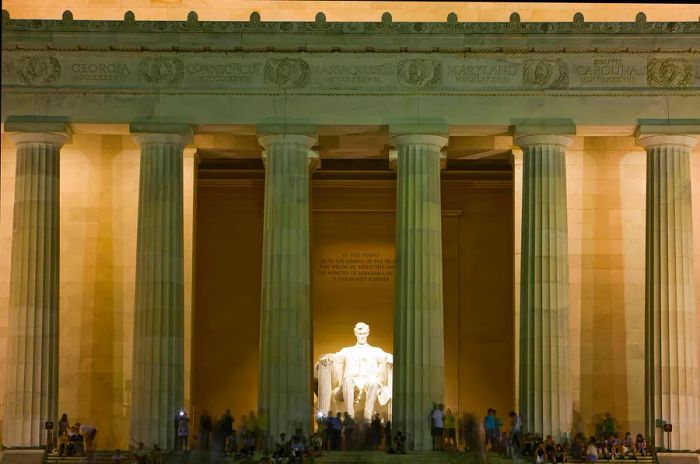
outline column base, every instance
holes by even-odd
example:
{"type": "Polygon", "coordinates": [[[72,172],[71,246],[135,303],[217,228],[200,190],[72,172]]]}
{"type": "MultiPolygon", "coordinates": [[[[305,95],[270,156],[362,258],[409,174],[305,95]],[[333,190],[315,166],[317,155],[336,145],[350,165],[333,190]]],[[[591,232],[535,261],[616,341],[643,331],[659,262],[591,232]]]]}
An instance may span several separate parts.
{"type": "Polygon", "coordinates": [[[1,454],[0,464],[42,464],[45,454],[45,449],[6,449],[1,454]]]}

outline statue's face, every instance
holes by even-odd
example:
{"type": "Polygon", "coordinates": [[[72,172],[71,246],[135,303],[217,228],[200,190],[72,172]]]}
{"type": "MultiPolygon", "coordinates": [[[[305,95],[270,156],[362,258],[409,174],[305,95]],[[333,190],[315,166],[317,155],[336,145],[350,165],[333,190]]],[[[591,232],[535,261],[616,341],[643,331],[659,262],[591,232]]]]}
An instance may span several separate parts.
{"type": "Polygon", "coordinates": [[[367,327],[362,327],[364,328],[360,328],[356,329],[354,333],[355,333],[358,344],[362,345],[367,343],[367,339],[369,335],[369,328],[367,327]]]}

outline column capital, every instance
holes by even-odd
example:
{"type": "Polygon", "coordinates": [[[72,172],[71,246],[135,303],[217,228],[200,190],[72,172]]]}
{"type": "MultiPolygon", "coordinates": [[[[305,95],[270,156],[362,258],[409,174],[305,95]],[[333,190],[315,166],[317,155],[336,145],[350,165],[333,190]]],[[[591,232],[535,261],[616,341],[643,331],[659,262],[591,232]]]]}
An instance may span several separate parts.
{"type": "Polygon", "coordinates": [[[661,146],[680,146],[690,150],[697,144],[697,135],[689,135],[681,134],[677,135],[669,134],[650,134],[637,137],[637,143],[647,150],[654,147],[661,146]]]}
{"type": "Polygon", "coordinates": [[[419,133],[412,133],[410,134],[397,134],[391,136],[391,142],[393,146],[398,148],[403,145],[422,144],[434,145],[440,150],[448,144],[448,134],[442,135],[419,133]]]}
{"type": "Polygon", "coordinates": [[[634,134],[639,145],[647,149],[658,146],[671,145],[678,145],[690,149],[694,147],[697,141],[697,138],[700,133],[700,119],[650,120],[649,119],[639,120],[634,134]]]}
{"type": "Polygon", "coordinates": [[[524,150],[530,147],[538,145],[558,145],[565,149],[571,146],[573,140],[571,136],[565,135],[537,134],[535,135],[523,135],[514,137],[514,143],[524,150]]]}
{"type": "Polygon", "coordinates": [[[61,117],[46,117],[48,118],[29,116],[9,116],[4,125],[4,131],[10,134],[10,139],[17,145],[23,143],[44,143],[57,145],[60,147],[72,140],[72,132],[68,124],[68,119],[61,117]]]}
{"type": "Polygon", "coordinates": [[[320,157],[318,153],[310,148],[317,143],[317,139],[316,135],[295,134],[282,133],[280,134],[258,134],[258,143],[263,147],[262,156],[263,163],[266,167],[267,161],[267,152],[272,146],[279,145],[293,145],[297,146],[301,149],[306,151],[309,173],[320,167],[320,157]]]}
{"type": "Polygon", "coordinates": [[[129,128],[132,135],[137,143],[141,146],[148,144],[159,143],[167,144],[165,143],[178,144],[184,146],[193,142],[193,133],[192,126],[187,124],[167,123],[132,123],[129,128]]]}
{"type": "Polygon", "coordinates": [[[395,149],[389,149],[389,162],[390,168],[395,169],[398,162],[398,151],[402,146],[413,145],[433,145],[440,153],[440,168],[443,169],[446,167],[446,154],[443,149],[447,146],[449,139],[447,133],[440,135],[428,133],[399,133],[391,136],[391,144],[395,149]]]}
{"type": "Polygon", "coordinates": [[[272,133],[268,134],[262,133],[264,134],[258,134],[258,142],[265,150],[269,150],[271,146],[278,144],[293,145],[300,145],[305,149],[309,149],[317,143],[317,139],[316,135],[312,135],[296,133],[272,133]]]}

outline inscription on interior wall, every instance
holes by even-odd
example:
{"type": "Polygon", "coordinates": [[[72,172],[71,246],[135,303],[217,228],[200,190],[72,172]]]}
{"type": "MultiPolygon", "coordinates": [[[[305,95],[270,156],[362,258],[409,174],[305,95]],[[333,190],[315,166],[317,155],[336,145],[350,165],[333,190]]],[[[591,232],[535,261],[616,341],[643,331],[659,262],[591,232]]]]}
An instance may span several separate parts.
{"type": "Polygon", "coordinates": [[[335,282],[386,282],[392,280],[394,273],[394,257],[380,252],[362,251],[348,251],[332,256],[328,256],[321,259],[317,267],[317,276],[328,278],[335,282]]]}

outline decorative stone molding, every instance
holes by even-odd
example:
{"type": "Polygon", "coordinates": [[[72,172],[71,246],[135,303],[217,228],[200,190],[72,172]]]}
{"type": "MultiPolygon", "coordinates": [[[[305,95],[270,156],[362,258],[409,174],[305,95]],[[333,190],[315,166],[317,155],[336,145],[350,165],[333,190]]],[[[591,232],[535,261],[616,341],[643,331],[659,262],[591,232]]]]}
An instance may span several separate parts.
{"type": "Polygon", "coordinates": [[[568,87],[569,83],[568,66],[560,59],[542,59],[538,60],[526,60],[523,67],[523,84],[540,88],[564,88],[568,87]]]}
{"type": "Polygon", "coordinates": [[[177,85],[182,82],[184,74],[184,68],[182,60],[177,58],[155,57],[148,57],[143,60],[139,66],[140,75],[143,82],[158,86],[177,85]]]}
{"type": "Polygon", "coordinates": [[[61,72],[61,66],[59,62],[55,57],[47,56],[23,56],[17,60],[15,65],[16,73],[19,81],[24,84],[34,86],[40,86],[52,83],[57,80],[61,72]]]}
{"type": "Polygon", "coordinates": [[[399,84],[413,88],[432,88],[437,86],[442,83],[442,67],[441,63],[435,60],[423,59],[414,59],[412,60],[404,60],[399,62],[397,74],[399,84]]]}
{"type": "Polygon", "coordinates": [[[693,65],[688,59],[682,58],[653,58],[648,61],[647,68],[647,81],[649,86],[656,87],[670,88],[689,87],[693,82],[695,75],[693,65]]]}
{"type": "Polygon", "coordinates": [[[309,81],[310,72],[308,63],[304,59],[288,58],[279,58],[277,59],[270,59],[266,61],[264,69],[264,78],[267,85],[283,89],[294,88],[302,88],[306,86],[309,81]]]}
{"type": "Polygon", "coordinates": [[[575,15],[572,22],[521,22],[518,14],[513,12],[509,22],[459,22],[456,14],[450,13],[444,22],[393,22],[390,13],[385,13],[380,22],[327,22],[322,12],[313,22],[295,22],[261,21],[260,16],[257,12],[252,13],[249,21],[198,21],[196,12],[190,12],[187,21],[135,21],[133,13],[127,12],[124,21],[106,20],[73,20],[71,15],[64,15],[63,20],[43,20],[11,19],[8,10],[2,10],[2,31],[55,31],[78,32],[189,32],[244,33],[320,33],[363,34],[367,33],[416,34],[568,34],[700,34],[700,22],[647,22],[644,13],[638,14],[634,22],[586,22],[580,12],[575,15]]]}
{"type": "Polygon", "coordinates": [[[624,53],[609,55],[595,53],[574,55],[555,53],[546,58],[533,54],[512,55],[506,53],[461,55],[393,52],[389,53],[320,53],[297,55],[291,53],[179,52],[177,56],[149,51],[116,52],[106,51],[52,51],[52,56],[42,52],[7,50],[2,53],[2,89],[51,87],[73,90],[101,89],[108,93],[122,89],[177,89],[186,93],[193,93],[197,90],[222,90],[241,93],[278,92],[320,93],[343,90],[356,95],[376,93],[386,94],[419,91],[427,94],[478,91],[555,90],[564,91],[604,89],[628,92],[634,89],[700,89],[700,58],[691,52],[672,58],[655,54],[624,53]]]}

